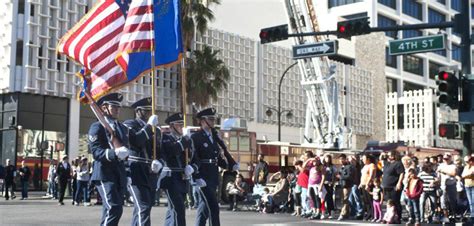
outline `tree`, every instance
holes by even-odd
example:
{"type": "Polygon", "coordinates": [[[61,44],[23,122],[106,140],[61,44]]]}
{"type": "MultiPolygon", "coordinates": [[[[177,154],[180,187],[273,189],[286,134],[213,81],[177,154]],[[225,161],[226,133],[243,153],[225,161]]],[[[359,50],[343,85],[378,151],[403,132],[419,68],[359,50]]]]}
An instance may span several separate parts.
{"type": "Polygon", "coordinates": [[[187,63],[188,67],[187,76],[187,100],[188,104],[194,103],[200,106],[207,106],[211,98],[217,101],[217,95],[219,91],[227,88],[227,82],[230,76],[230,72],[223,61],[217,58],[217,54],[221,51],[218,50],[214,51],[211,47],[204,45],[202,50],[197,50],[193,51],[193,58],[188,59],[187,63]]]}
{"type": "Polygon", "coordinates": [[[190,49],[196,30],[202,34],[207,30],[208,26],[208,22],[214,20],[214,14],[209,7],[213,5],[217,5],[220,4],[220,0],[181,0],[181,5],[182,9],[181,13],[182,17],[182,28],[183,44],[184,50],[190,49]]]}

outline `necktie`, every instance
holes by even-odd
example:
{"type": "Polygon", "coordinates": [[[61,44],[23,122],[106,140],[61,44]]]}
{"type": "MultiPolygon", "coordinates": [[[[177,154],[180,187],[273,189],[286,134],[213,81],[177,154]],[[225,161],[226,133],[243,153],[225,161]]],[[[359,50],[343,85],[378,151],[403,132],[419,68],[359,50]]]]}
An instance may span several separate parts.
{"type": "Polygon", "coordinates": [[[210,140],[212,144],[213,142],[212,134],[210,133],[208,133],[209,140],[210,140]]]}

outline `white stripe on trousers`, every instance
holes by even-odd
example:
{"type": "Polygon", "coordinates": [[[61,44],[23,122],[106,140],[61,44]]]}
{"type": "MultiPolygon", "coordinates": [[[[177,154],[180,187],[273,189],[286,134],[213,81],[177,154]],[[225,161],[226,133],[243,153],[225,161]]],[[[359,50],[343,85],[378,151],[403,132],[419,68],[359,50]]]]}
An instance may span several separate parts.
{"type": "Polygon", "coordinates": [[[129,185],[130,191],[132,193],[134,200],[136,207],[137,205],[138,211],[138,220],[139,225],[142,225],[141,217],[141,213],[140,204],[139,205],[138,200],[134,190],[133,191],[132,185],[129,185]]]}
{"type": "Polygon", "coordinates": [[[110,213],[109,215],[109,212],[111,208],[110,204],[109,203],[107,198],[107,194],[105,188],[105,187],[102,181],[101,180],[101,184],[104,196],[103,199],[105,199],[105,202],[107,206],[107,210],[106,217],[104,221],[104,225],[107,225],[107,221],[109,217],[110,213]]]}
{"type": "Polygon", "coordinates": [[[201,187],[198,187],[198,188],[201,193],[203,197],[203,199],[206,203],[206,206],[208,210],[209,216],[209,225],[212,226],[212,215],[210,209],[209,204],[206,197],[205,197],[204,193],[201,189],[201,187]]]}
{"type": "Polygon", "coordinates": [[[175,209],[175,206],[169,194],[168,189],[165,189],[168,199],[168,201],[171,209],[172,207],[174,214],[173,214],[174,216],[174,222],[176,226],[178,222],[177,221],[177,213],[175,209]]]}

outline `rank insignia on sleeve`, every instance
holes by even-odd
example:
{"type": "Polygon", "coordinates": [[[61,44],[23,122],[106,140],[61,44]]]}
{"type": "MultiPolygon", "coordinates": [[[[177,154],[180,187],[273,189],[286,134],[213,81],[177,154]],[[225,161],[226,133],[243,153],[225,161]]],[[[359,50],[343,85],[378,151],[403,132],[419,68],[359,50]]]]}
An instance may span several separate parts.
{"type": "Polygon", "coordinates": [[[89,137],[88,137],[90,142],[93,142],[97,140],[97,135],[89,135],[89,137]]]}

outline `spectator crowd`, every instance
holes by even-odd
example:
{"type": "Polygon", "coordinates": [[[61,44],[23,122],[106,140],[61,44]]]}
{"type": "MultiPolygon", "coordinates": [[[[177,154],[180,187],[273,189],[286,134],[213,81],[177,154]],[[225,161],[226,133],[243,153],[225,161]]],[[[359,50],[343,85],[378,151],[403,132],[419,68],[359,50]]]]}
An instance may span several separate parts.
{"type": "Polygon", "coordinates": [[[242,176],[238,175],[236,181],[228,184],[227,191],[232,201],[230,207],[235,211],[238,200],[255,201],[256,210],[264,213],[285,212],[293,212],[292,215],[314,220],[323,219],[332,219],[342,221],[350,219],[390,224],[407,223],[435,223],[474,222],[474,156],[467,156],[463,159],[458,155],[454,155],[450,153],[427,157],[420,161],[414,156],[401,156],[396,150],[387,153],[355,155],[347,156],[343,154],[315,156],[313,152],[307,151],[301,158],[294,161],[294,168],[287,167],[272,175],[267,179],[263,176],[268,174],[268,164],[263,161],[263,155],[259,156],[253,178],[254,186],[252,194],[245,191],[248,186],[243,180],[242,176]],[[337,161],[333,161],[332,156],[337,157],[337,161]]]}
{"type": "MultiPolygon", "coordinates": [[[[308,151],[294,161],[294,167],[286,167],[270,176],[268,163],[265,162],[263,155],[259,155],[251,181],[247,181],[241,174],[237,174],[234,181],[229,182],[223,187],[228,198],[229,210],[238,211],[240,205],[250,205],[261,213],[292,212],[293,216],[304,217],[312,220],[331,219],[342,221],[350,219],[392,224],[401,223],[423,223],[474,222],[474,155],[463,158],[459,155],[449,153],[424,158],[420,162],[416,156],[402,156],[396,151],[376,155],[368,154],[347,156],[343,154],[316,156],[312,151],[308,151]]],[[[67,188],[70,193],[73,205],[90,206],[95,187],[90,184],[91,164],[86,157],[79,157],[70,162],[65,155],[61,162],[51,161],[48,172],[47,197],[58,200],[58,205],[64,205],[63,199],[67,188]]],[[[22,160],[19,170],[8,159],[5,166],[0,167],[0,189],[6,200],[15,198],[15,180],[20,183],[21,199],[28,199],[29,180],[33,178],[33,188],[39,189],[39,167],[35,166],[32,171],[22,160]]],[[[186,206],[193,208],[199,200],[193,196],[194,191],[190,190],[186,206]]],[[[101,204],[99,197],[96,203],[101,204]]],[[[160,200],[158,194],[156,200],[160,200]]]]}

